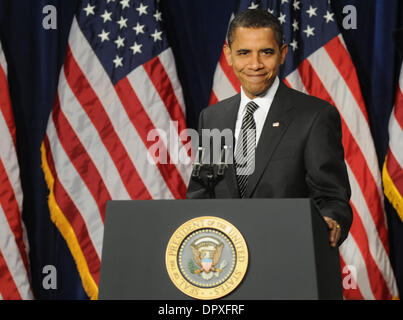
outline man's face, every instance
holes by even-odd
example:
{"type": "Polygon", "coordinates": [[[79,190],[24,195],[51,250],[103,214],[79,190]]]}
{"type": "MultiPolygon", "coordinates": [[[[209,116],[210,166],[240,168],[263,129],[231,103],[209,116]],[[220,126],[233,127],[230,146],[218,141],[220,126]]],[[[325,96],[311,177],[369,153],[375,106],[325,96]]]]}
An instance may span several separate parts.
{"type": "Polygon", "coordinates": [[[287,51],[287,45],[279,46],[275,39],[273,30],[270,28],[249,28],[239,27],[235,29],[233,40],[231,47],[225,46],[224,51],[228,64],[233,67],[235,74],[240,81],[246,95],[251,99],[263,94],[269,89],[278,73],[280,65],[284,63],[287,51]]]}

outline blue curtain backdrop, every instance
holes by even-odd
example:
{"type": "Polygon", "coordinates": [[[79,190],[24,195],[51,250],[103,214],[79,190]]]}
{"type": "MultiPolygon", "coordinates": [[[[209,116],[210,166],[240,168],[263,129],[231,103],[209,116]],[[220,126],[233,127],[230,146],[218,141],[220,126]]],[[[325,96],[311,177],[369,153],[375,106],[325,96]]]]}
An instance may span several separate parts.
{"type": "MultiPolygon", "coordinates": [[[[47,121],[56,93],[58,77],[64,59],[69,29],[79,0],[0,0],[0,36],[8,63],[10,88],[17,128],[17,142],[24,194],[24,206],[23,217],[27,227],[30,245],[30,258],[34,293],[37,299],[87,299],[73,260],[64,240],[51,221],[46,200],[47,190],[40,164],[40,147],[46,128],[47,121]],[[42,26],[42,21],[45,16],[42,12],[45,5],[54,5],[57,9],[57,30],[45,30],[42,26]],[[43,277],[42,270],[45,265],[54,265],[57,270],[57,289],[45,290],[42,285],[43,277]]],[[[358,12],[357,30],[341,30],[357,70],[363,94],[368,110],[371,128],[381,167],[388,145],[388,121],[393,104],[401,59],[398,55],[392,37],[392,30],[403,27],[403,6],[400,0],[340,0],[332,2],[340,26],[344,17],[342,10],[345,5],[354,5],[358,12]]],[[[222,47],[222,40],[226,34],[227,23],[236,4],[236,0],[161,0],[162,11],[166,29],[175,57],[179,76],[183,88],[187,110],[187,125],[196,129],[199,112],[208,105],[214,72],[222,47]]],[[[403,291],[403,224],[387,202],[391,256],[401,295],[403,291]]]]}

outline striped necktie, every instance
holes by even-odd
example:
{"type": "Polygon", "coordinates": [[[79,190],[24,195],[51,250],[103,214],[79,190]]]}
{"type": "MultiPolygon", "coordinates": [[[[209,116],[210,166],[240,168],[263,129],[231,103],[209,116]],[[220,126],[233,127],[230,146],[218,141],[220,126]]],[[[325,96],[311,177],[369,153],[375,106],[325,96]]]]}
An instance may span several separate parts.
{"type": "Polygon", "coordinates": [[[236,175],[240,192],[241,198],[244,198],[248,181],[248,176],[253,173],[254,167],[255,154],[256,144],[256,124],[253,117],[254,112],[260,107],[254,102],[250,101],[246,107],[246,112],[243,118],[240,132],[238,138],[235,154],[235,161],[236,175]]]}

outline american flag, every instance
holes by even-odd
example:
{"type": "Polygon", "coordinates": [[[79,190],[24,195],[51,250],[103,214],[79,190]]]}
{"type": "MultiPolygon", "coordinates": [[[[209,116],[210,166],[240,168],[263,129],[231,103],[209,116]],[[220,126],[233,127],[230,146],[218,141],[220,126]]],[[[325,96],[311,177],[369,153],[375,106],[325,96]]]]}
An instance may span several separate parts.
{"type": "Polygon", "coordinates": [[[158,7],[159,1],[143,0],[82,0],[73,21],[69,38],[65,63],[61,72],[54,107],[49,118],[46,134],[42,146],[42,161],[46,180],[50,190],[49,203],[52,219],[65,238],[75,260],[85,289],[90,298],[97,298],[106,201],[124,199],[174,199],[185,198],[187,184],[190,176],[190,158],[186,165],[187,151],[178,155],[176,150],[183,150],[184,142],[180,135],[186,127],[184,103],[172,53],[161,25],[163,17],[158,7]]]}
{"type": "Polygon", "coordinates": [[[29,276],[28,245],[25,228],[21,217],[23,196],[20,181],[20,174],[16,151],[16,130],[12,108],[8,89],[7,76],[7,66],[4,54],[0,44],[0,153],[0,299],[9,299],[16,300],[33,298],[29,276]]]}
{"type": "Polygon", "coordinates": [[[396,100],[395,105],[392,111],[389,123],[389,147],[383,169],[383,178],[385,194],[396,210],[403,222],[403,141],[403,65],[402,63],[400,74],[396,95],[396,100]]]}
{"type": "MultiPolygon", "coordinates": [[[[290,87],[326,100],[337,108],[341,116],[345,157],[352,193],[351,201],[354,217],[349,236],[340,248],[340,253],[343,282],[343,294],[346,299],[389,299],[397,297],[398,293],[396,283],[389,259],[389,251],[387,227],[381,178],[372,137],[370,132],[368,116],[353,63],[337,25],[329,0],[313,0],[243,1],[238,2],[237,12],[257,8],[266,9],[277,17],[283,28],[285,41],[289,47],[287,58],[281,72],[281,78],[290,87]]],[[[216,68],[210,103],[214,103],[240,92],[240,84],[222,54],[216,68]]]]}

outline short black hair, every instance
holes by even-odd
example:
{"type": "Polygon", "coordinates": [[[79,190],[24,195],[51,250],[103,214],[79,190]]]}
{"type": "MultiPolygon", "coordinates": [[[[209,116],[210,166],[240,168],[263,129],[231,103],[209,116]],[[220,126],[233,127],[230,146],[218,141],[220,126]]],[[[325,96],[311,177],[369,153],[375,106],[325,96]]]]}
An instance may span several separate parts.
{"type": "Polygon", "coordinates": [[[280,22],[274,15],[265,10],[261,9],[248,9],[237,14],[231,22],[228,29],[227,36],[228,45],[230,46],[233,42],[236,28],[240,27],[251,28],[271,28],[274,32],[274,36],[277,43],[281,48],[283,41],[283,34],[280,22]]]}

